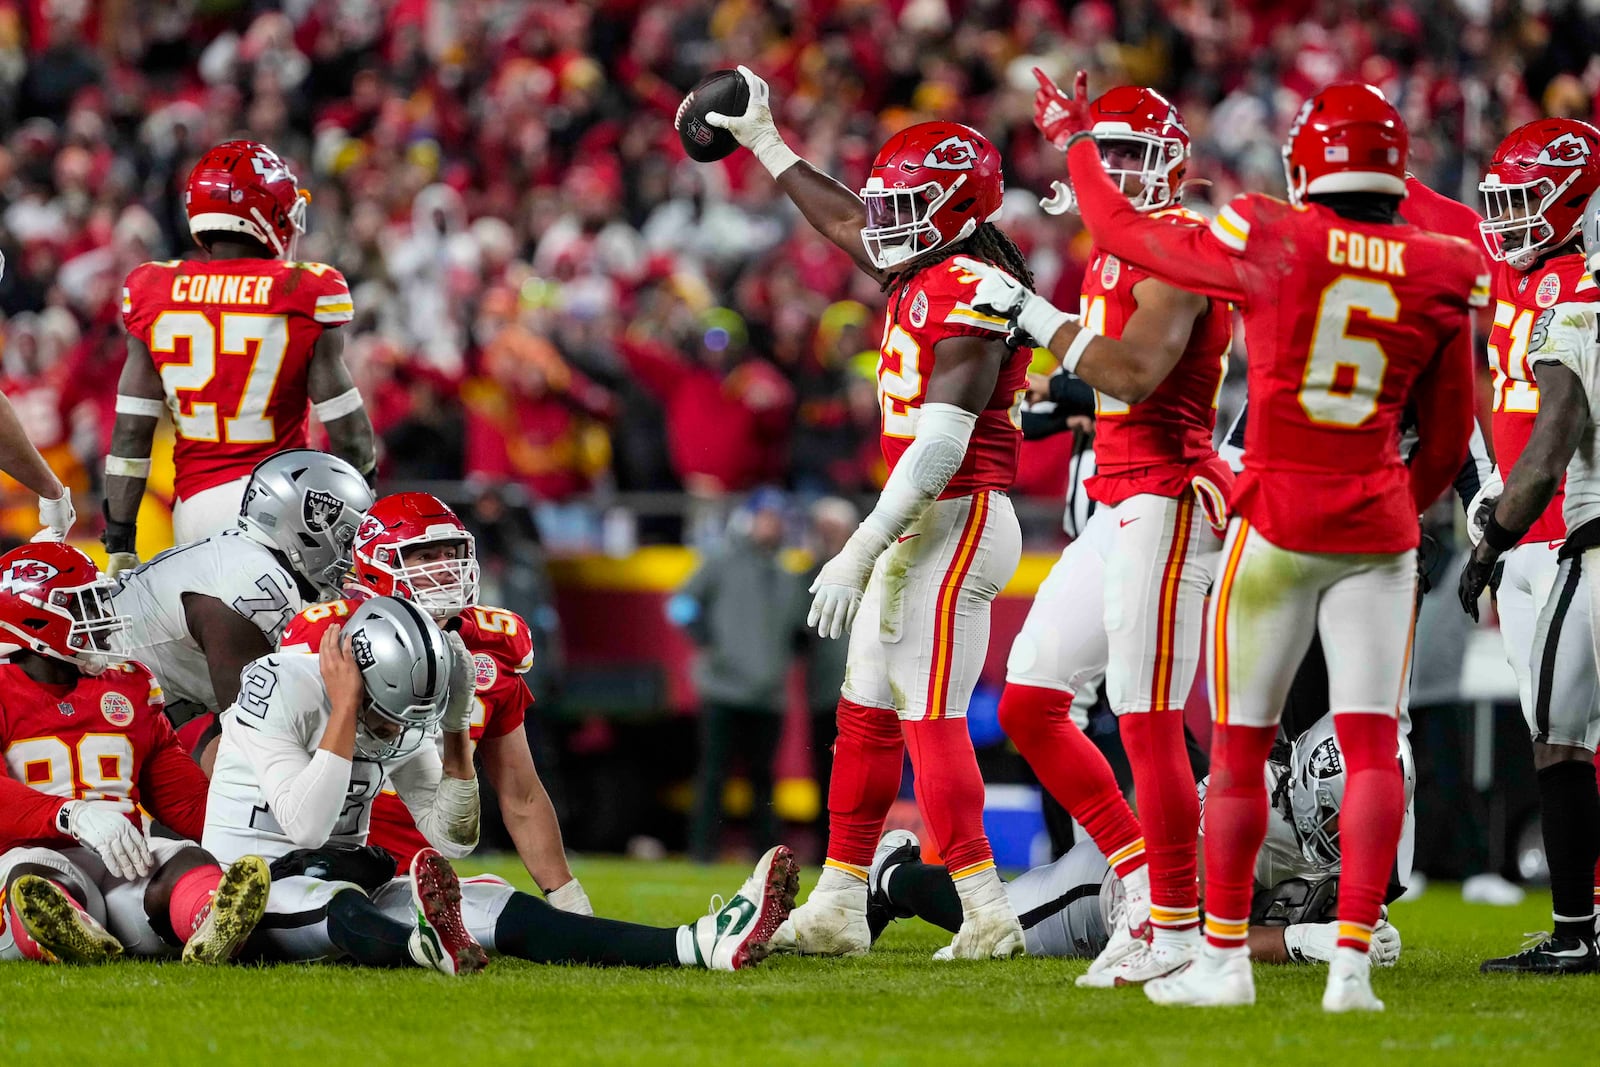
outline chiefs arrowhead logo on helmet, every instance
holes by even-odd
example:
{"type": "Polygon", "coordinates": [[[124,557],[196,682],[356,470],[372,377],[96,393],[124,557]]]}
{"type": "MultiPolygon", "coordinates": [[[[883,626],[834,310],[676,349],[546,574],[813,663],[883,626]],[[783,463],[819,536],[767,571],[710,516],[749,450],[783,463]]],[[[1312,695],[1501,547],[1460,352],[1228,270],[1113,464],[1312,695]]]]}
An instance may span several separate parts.
{"type": "Polygon", "coordinates": [[[61,571],[42,560],[22,559],[9,564],[0,575],[0,589],[12,591],[40,586],[55,577],[61,571]]]}
{"type": "Polygon", "coordinates": [[[1590,154],[1590,148],[1585,141],[1571,133],[1566,133],[1547,143],[1536,158],[1535,163],[1553,166],[1573,167],[1582,166],[1587,160],[1590,154]]]}
{"type": "Polygon", "coordinates": [[[958,136],[951,135],[928,150],[920,165],[909,163],[904,168],[909,171],[924,167],[945,170],[970,170],[979,157],[979,149],[971,140],[958,136]]]}

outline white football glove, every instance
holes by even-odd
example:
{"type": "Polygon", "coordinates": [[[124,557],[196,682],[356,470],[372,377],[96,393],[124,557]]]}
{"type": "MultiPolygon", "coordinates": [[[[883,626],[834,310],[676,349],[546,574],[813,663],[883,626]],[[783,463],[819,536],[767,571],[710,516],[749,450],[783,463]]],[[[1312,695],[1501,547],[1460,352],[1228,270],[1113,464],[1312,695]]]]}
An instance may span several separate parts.
{"type": "Polygon", "coordinates": [[[39,498],[38,513],[39,522],[42,528],[32,539],[33,542],[61,542],[65,540],[76,520],[76,514],[69,489],[63,488],[62,495],[56,499],[39,498]]]}
{"type": "Polygon", "coordinates": [[[809,590],[814,596],[807,618],[807,628],[815,628],[820,637],[836,639],[850,631],[876,560],[863,550],[856,537],[852,536],[840,553],[824,565],[809,590]]]}
{"type": "Polygon", "coordinates": [[[749,101],[743,114],[735,116],[726,115],[716,112],[708,112],[705,116],[706,123],[726,130],[776,177],[800,159],[786,144],[774,122],[769,103],[769,88],[766,81],[741,64],[737,69],[749,87],[749,101]]]}
{"type": "Polygon", "coordinates": [[[444,635],[451,652],[446,706],[441,725],[443,731],[451,733],[467,732],[470,728],[476,676],[474,659],[458,633],[450,631],[444,635]]]}
{"type": "Polygon", "coordinates": [[[1469,503],[1466,510],[1467,534],[1471,545],[1475,548],[1481,541],[1487,520],[1499,498],[1504,493],[1504,482],[1497,467],[1491,470],[1490,476],[1469,503]]]}
{"type": "Polygon", "coordinates": [[[129,820],[130,806],[112,801],[71,801],[63,806],[68,834],[99,857],[113,876],[126,881],[146,876],[153,867],[153,860],[144,832],[129,820]]]}
{"type": "Polygon", "coordinates": [[[953,261],[964,271],[979,278],[969,303],[977,310],[1006,319],[1030,338],[1035,345],[1048,346],[1061,325],[1076,318],[1061,311],[1047,300],[1033,292],[1008,273],[991,264],[961,255],[953,261]]]}
{"type": "Polygon", "coordinates": [[[1320,961],[1327,962],[1332,959],[1339,935],[1337,922],[1319,923],[1298,923],[1287,926],[1284,931],[1285,946],[1291,959],[1296,962],[1320,961]]]}
{"type": "Polygon", "coordinates": [[[589,899],[578,879],[574,877],[562,886],[545,894],[545,899],[550,905],[558,910],[572,914],[587,916],[593,916],[594,912],[589,899]]]}
{"type": "Polygon", "coordinates": [[[108,577],[114,578],[124,572],[137,568],[141,563],[136,553],[109,553],[105,572],[108,577]]]}
{"type": "Polygon", "coordinates": [[[1369,952],[1372,963],[1379,966],[1391,966],[1396,963],[1401,953],[1402,946],[1400,933],[1396,927],[1385,919],[1380,921],[1374,929],[1369,952]]]}

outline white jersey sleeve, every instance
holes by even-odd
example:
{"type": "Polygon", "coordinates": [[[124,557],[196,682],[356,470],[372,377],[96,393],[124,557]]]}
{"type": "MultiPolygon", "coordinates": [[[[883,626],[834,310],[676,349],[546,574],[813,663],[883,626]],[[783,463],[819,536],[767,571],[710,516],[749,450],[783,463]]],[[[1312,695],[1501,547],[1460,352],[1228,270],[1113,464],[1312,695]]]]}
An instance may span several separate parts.
{"type": "Polygon", "coordinates": [[[276,646],[285,626],[306,605],[295,578],[269,549],[239,532],[231,531],[163,552],[122,577],[112,600],[115,611],[130,617],[130,627],[121,642],[158,677],[169,701],[189,701],[219,712],[205,652],[190,633],[183,597],[193,593],[217,599],[257,626],[272,646],[276,646]]]}
{"type": "Polygon", "coordinates": [[[298,848],[319,847],[325,843],[364,844],[373,800],[382,787],[385,769],[369,760],[346,760],[318,748],[329,718],[329,705],[315,654],[278,653],[256,660],[242,671],[240,698],[223,719],[223,732],[211,781],[203,846],[224,864],[249,853],[274,859],[298,848]]]}
{"type": "Polygon", "coordinates": [[[1596,433],[1600,418],[1600,313],[1600,304],[1570,302],[1555,305],[1540,314],[1530,331],[1528,364],[1557,362],[1571,370],[1582,383],[1589,406],[1588,423],[1567,469],[1566,495],[1563,513],[1569,534],[1585,523],[1600,517],[1600,436],[1596,433]]]}

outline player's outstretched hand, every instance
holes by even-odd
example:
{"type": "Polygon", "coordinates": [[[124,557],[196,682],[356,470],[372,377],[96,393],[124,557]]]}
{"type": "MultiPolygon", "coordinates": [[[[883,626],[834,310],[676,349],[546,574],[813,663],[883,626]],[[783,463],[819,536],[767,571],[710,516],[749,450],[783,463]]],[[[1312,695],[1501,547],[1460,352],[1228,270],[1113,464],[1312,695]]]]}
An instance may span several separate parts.
{"type": "Polygon", "coordinates": [[[1485,552],[1481,546],[1472,552],[1463,568],[1459,581],[1458,592],[1461,605],[1464,611],[1475,621],[1479,621],[1479,600],[1484,590],[1490,583],[1497,559],[1495,554],[1485,552]]]}
{"type": "Polygon", "coordinates": [[[324,633],[319,648],[319,666],[332,709],[336,712],[343,710],[353,712],[360,709],[365,696],[365,686],[360,667],[355,661],[348,641],[344,636],[340,625],[332,625],[324,633]]]}
{"type": "Polygon", "coordinates": [[[1087,73],[1081,70],[1076,73],[1074,81],[1074,92],[1070,95],[1063,92],[1045,72],[1035,66],[1033,72],[1039,84],[1035,97],[1035,125],[1050,143],[1059,150],[1065,151],[1069,141],[1075,134],[1088,132],[1092,125],[1089,114],[1088,79],[1087,73]]]}
{"type": "Polygon", "coordinates": [[[111,874],[120,879],[131,880],[148,875],[153,867],[153,859],[143,830],[135,826],[128,816],[132,807],[124,802],[104,801],[71,801],[63,806],[68,834],[99,857],[111,874]]]}
{"type": "Polygon", "coordinates": [[[749,87],[749,101],[743,114],[734,116],[708,111],[704,117],[707,124],[727,130],[741,145],[754,152],[769,138],[779,140],[780,136],[773,120],[769,104],[769,88],[766,82],[747,67],[741,65],[736,68],[749,87]]]}
{"type": "Polygon", "coordinates": [[[475,661],[457,632],[451,631],[444,634],[451,653],[451,659],[446,706],[441,728],[448,733],[464,733],[470,729],[475,681],[475,661]]]}
{"type": "Polygon", "coordinates": [[[55,499],[40,497],[38,507],[38,519],[42,529],[32,538],[32,542],[64,542],[76,520],[76,513],[72,501],[70,490],[63,487],[60,497],[55,499]]]}

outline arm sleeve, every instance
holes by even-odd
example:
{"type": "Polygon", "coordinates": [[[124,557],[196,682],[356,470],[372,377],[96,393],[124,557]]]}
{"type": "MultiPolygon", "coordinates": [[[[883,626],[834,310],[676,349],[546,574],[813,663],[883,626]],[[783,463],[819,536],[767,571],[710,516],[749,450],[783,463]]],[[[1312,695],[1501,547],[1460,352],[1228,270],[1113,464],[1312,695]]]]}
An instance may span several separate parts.
{"type": "Polygon", "coordinates": [[[963,463],[978,416],[954,405],[934,403],[923,405],[918,412],[913,441],[905,450],[886,483],[875,509],[863,520],[856,536],[867,530],[882,541],[879,552],[912,525],[940,495],[963,463]]]}
{"type": "Polygon", "coordinates": [[[1449,487],[1460,471],[1474,427],[1471,325],[1463,309],[1455,332],[1443,346],[1435,362],[1417,382],[1413,397],[1416,409],[1419,443],[1409,466],[1414,509],[1419,516],[1449,487]]]}
{"type": "Polygon", "coordinates": [[[1093,415],[1096,409],[1095,390],[1079,377],[1061,370],[1049,379],[1051,401],[1057,405],[1058,411],[1067,416],[1082,415],[1093,415]]]}
{"type": "Polygon", "coordinates": [[[454,859],[469,855],[477,845],[479,833],[479,808],[476,778],[465,781],[446,777],[438,750],[431,740],[425,741],[418,754],[391,770],[391,782],[425,839],[445,857],[454,859]]]}
{"type": "Polygon", "coordinates": [[[203,835],[209,783],[203,771],[188,755],[163,714],[157,711],[152,714],[151,751],[142,763],[139,787],[141,801],[154,818],[182,837],[192,841],[200,841],[203,835]]]}
{"type": "Polygon", "coordinates": [[[249,723],[236,703],[228,712],[235,717],[236,741],[255,773],[271,813],[287,836],[302,848],[316,848],[326,843],[336,824],[350,785],[351,761],[319,747],[312,755],[298,739],[267,731],[249,723]]]}
{"type": "Polygon", "coordinates": [[[1092,138],[1082,137],[1070,147],[1067,156],[1071,181],[1082,215],[1097,247],[1165,282],[1192,292],[1241,303],[1247,297],[1239,278],[1239,260],[1248,245],[1250,224],[1240,206],[1250,201],[1242,196],[1223,209],[1210,229],[1193,226],[1176,226],[1140,213],[1107,177],[1092,138]]]}

